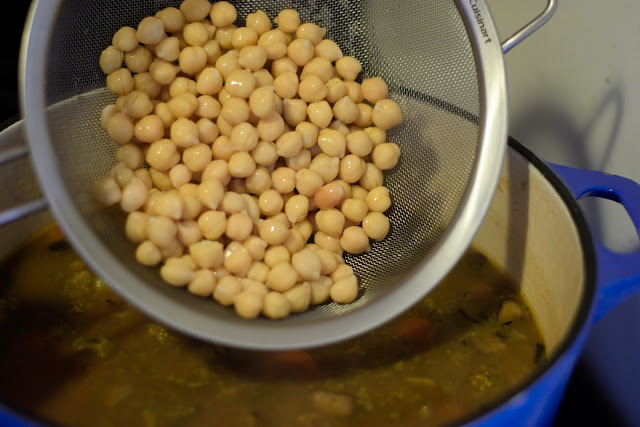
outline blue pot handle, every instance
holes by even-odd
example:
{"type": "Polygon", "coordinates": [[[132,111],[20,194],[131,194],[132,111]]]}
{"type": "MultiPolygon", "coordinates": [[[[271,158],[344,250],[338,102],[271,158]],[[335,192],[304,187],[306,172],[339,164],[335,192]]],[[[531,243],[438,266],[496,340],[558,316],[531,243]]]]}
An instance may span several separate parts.
{"type": "MultiPolygon", "coordinates": [[[[609,249],[594,237],[594,244],[597,262],[597,278],[598,294],[593,319],[594,323],[625,299],[640,289],[640,250],[630,253],[618,253],[609,249]]],[[[624,206],[640,237],[640,185],[630,179],[597,171],[573,168],[551,163],[547,163],[565,184],[577,200],[583,197],[598,197],[618,202],[624,206]]]]}

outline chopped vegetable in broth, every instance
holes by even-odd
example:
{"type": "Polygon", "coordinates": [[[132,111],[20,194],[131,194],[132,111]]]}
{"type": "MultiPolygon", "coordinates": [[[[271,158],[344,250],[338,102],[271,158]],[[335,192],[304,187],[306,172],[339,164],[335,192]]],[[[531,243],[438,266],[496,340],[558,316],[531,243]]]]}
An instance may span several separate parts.
{"type": "Polygon", "coordinates": [[[440,425],[464,417],[506,394],[528,378],[545,357],[544,346],[535,318],[513,283],[481,254],[471,249],[448,276],[428,297],[393,322],[355,339],[308,351],[256,352],[227,348],[194,340],[167,329],[130,306],[87,270],[55,226],[40,234],[1,266],[0,276],[0,399],[10,406],[57,424],[68,426],[191,426],[210,425],[241,426],[337,426],[440,425]]]}

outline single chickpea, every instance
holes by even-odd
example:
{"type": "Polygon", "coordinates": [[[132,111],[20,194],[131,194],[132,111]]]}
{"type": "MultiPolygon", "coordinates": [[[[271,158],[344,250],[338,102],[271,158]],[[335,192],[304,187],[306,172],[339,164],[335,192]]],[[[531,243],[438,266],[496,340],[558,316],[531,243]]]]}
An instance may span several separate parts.
{"type": "Polygon", "coordinates": [[[326,276],[332,273],[337,267],[336,254],[325,249],[319,248],[314,252],[320,261],[321,266],[320,271],[320,276],[326,276]]]}
{"type": "Polygon", "coordinates": [[[339,183],[335,182],[331,182],[326,184],[317,191],[314,196],[314,200],[316,207],[322,210],[327,210],[333,208],[338,205],[343,201],[345,193],[343,187],[339,183]]]}
{"type": "Polygon", "coordinates": [[[253,229],[253,222],[251,218],[245,213],[241,213],[231,214],[227,220],[227,225],[225,233],[227,237],[237,241],[241,241],[245,239],[250,236],[253,229]]]}
{"type": "Polygon", "coordinates": [[[278,26],[279,29],[286,33],[293,33],[297,30],[300,25],[300,19],[299,15],[297,11],[293,9],[283,9],[278,14],[274,21],[278,26]]]}
{"type": "Polygon", "coordinates": [[[353,254],[357,254],[369,251],[370,250],[369,237],[362,227],[356,226],[350,226],[345,229],[340,239],[341,247],[347,252],[353,254]]]}
{"type": "Polygon", "coordinates": [[[149,216],[147,226],[147,231],[150,241],[157,245],[160,249],[169,246],[173,240],[177,235],[177,226],[174,221],[169,218],[160,216],[149,216]]]}
{"type": "Polygon", "coordinates": [[[108,120],[116,113],[119,112],[118,107],[114,104],[106,104],[101,111],[100,119],[102,127],[106,130],[108,120]]]}
{"type": "Polygon", "coordinates": [[[211,240],[216,240],[224,234],[226,227],[226,212],[211,210],[203,212],[198,218],[197,222],[202,231],[205,238],[211,240]]]}
{"type": "Polygon", "coordinates": [[[131,118],[140,118],[150,114],[153,110],[153,105],[149,97],[145,92],[134,90],[123,97],[123,102],[121,112],[131,118]]]}
{"type": "Polygon", "coordinates": [[[260,70],[265,64],[267,60],[267,53],[265,48],[261,46],[252,46],[246,46],[241,49],[239,53],[238,59],[238,63],[243,67],[254,72],[260,70]]]}
{"type": "Polygon", "coordinates": [[[286,167],[277,167],[271,174],[272,185],[273,189],[282,194],[288,194],[292,192],[296,187],[296,171],[290,168],[286,167]]]}
{"type": "Polygon", "coordinates": [[[353,275],[335,282],[331,285],[330,290],[330,296],[332,300],[338,303],[345,304],[353,302],[357,298],[358,292],[358,284],[356,276],[353,275]]]}
{"type": "MultiPolygon", "coordinates": [[[[165,247],[161,247],[159,248],[162,255],[163,260],[165,261],[170,258],[178,258],[183,256],[184,252],[184,248],[177,238],[175,238],[165,247]]],[[[185,259],[180,258],[187,264],[185,265],[191,266],[191,264],[185,259]]]]}
{"type": "Polygon", "coordinates": [[[285,35],[280,29],[273,29],[264,33],[259,37],[257,45],[262,47],[266,50],[267,58],[272,60],[280,58],[286,55],[287,51],[287,47],[285,35]]]}
{"type": "Polygon", "coordinates": [[[185,93],[197,94],[197,86],[193,79],[186,77],[182,76],[178,76],[168,85],[169,93],[170,97],[175,97],[178,95],[185,93]]]}
{"type": "Polygon", "coordinates": [[[228,169],[228,164],[225,160],[219,159],[215,159],[206,167],[202,174],[201,178],[202,182],[206,181],[210,179],[216,179],[224,186],[228,185],[231,180],[231,176],[228,169]]]}
{"type": "Polygon", "coordinates": [[[183,185],[190,182],[192,177],[192,172],[185,164],[179,163],[172,167],[169,172],[169,175],[172,183],[175,188],[179,188],[183,185]]]}
{"type": "Polygon", "coordinates": [[[284,120],[281,115],[275,111],[265,118],[259,120],[257,127],[259,134],[260,139],[271,142],[275,141],[284,131],[284,120]]]}
{"type": "Polygon", "coordinates": [[[328,59],[320,57],[315,57],[304,66],[302,71],[300,74],[300,78],[301,80],[307,77],[307,76],[314,75],[318,77],[326,84],[334,75],[334,69],[332,63],[328,59]]]}
{"type": "Polygon", "coordinates": [[[164,124],[160,117],[154,114],[150,114],[141,118],[141,119],[136,122],[134,129],[134,136],[139,142],[152,143],[163,138],[164,134],[164,124]]]}
{"type": "Polygon", "coordinates": [[[116,154],[116,158],[120,163],[124,163],[129,169],[134,170],[139,168],[143,166],[144,160],[144,155],[142,151],[138,145],[134,144],[127,144],[119,147],[116,154]]]}
{"type": "Polygon", "coordinates": [[[308,103],[313,102],[321,101],[326,97],[328,90],[326,85],[321,78],[316,75],[309,75],[300,80],[298,90],[298,94],[302,100],[308,103]]]}
{"type": "Polygon", "coordinates": [[[297,94],[299,85],[299,80],[298,76],[294,71],[288,71],[281,74],[274,78],[273,84],[275,92],[283,99],[288,99],[293,98],[297,94]]]}
{"type": "Polygon", "coordinates": [[[364,173],[366,169],[366,162],[360,157],[354,154],[348,154],[340,160],[339,173],[340,179],[350,184],[357,182],[361,178],[364,173]]]}
{"type": "Polygon", "coordinates": [[[331,129],[337,131],[346,138],[346,137],[351,131],[348,126],[337,119],[336,119],[332,121],[333,122],[329,125],[329,129],[331,129]]]}
{"type": "Polygon", "coordinates": [[[314,45],[310,40],[306,39],[296,39],[290,43],[287,48],[287,54],[290,59],[298,66],[303,66],[307,64],[314,56],[314,45]]]}
{"type": "Polygon", "coordinates": [[[188,92],[184,92],[172,98],[166,103],[170,111],[174,117],[179,118],[187,118],[191,117],[196,110],[198,106],[198,101],[196,97],[192,94],[188,92]]]}
{"type": "Polygon", "coordinates": [[[225,50],[232,51],[237,54],[237,51],[233,47],[232,38],[234,31],[238,28],[233,24],[216,28],[214,38],[218,43],[221,49],[225,50]]]}
{"type": "Polygon", "coordinates": [[[261,10],[255,11],[257,12],[249,13],[246,18],[246,26],[253,29],[259,36],[269,31],[272,27],[271,20],[265,12],[261,10]]]}
{"type": "Polygon", "coordinates": [[[296,172],[296,190],[301,194],[310,198],[312,198],[319,189],[324,185],[324,181],[321,176],[317,173],[309,169],[302,169],[296,172]]]}
{"type": "Polygon", "coordinates": [[[382,240],[386,237],[389,232],[390,228],[390,224],[389,220],[383,213],[377,212],[369,212],[362,221],[362,227],[369,238],[378,241],[382,240]]]}
{"type": "Polygon", "coordinates": [[[197,224],[197,222],[193,220],[185,220],[177,223],[178,231],[178,239],[181,244],[186,247],[197,242],[202,241],[203,236],[201,230],[197,224]]]}
{"type": "Polygon", "coordinates": [[[277,153],[277,149],[274,142],[262,141],[259,140],[255,148],[250,152],[253,158],[257,165],[263,166],[267,167],[273,165],[276,161],[278,157],[277,153]]]}
{"type": "Polygon", "coordinates": [[[166,35],[164,31],[163,21],[155,17],[149,16],[142,19],[138,25],[136,32],[136,37],[139,43],[153,45],[155,45],[163,39],[166,35]]]}
{"type": "Polygon", "coordinates": [[[185,148],[199,143],[199,130],[197,125],[192,120],[182,117],[176,119],[170,128],[170,138],[178,147],[185,148]]]}
{"type": "Polygon", "coordinates": [[[111,206],[119,202],[122,196],[122,191],[116,180],[110,177],[103,177],[93,182],[91,190],[93,197],[100,203],[105,206],[111,206]]]}
{"type": "Polygon", "coordinates": [[[317,305],[321,304],[325,302],[329,299],[330,295],[330,288],[332,284],[331,279],[325,276],[321,276],[319,279],[309,282],[311,290],[310,305],[317,305]]]}
{"type": "Polygon", "coordinates": [[[127,67],[131,72],[136,73],[140,73],[147,72],[152,61],[152,54],[150,50],[143,45],[138,45],[137,47],[130,51],[124,54],[124,61],[127,67]]]}
{"type": "Polygon", "coordinates": [[[398,145],[394,143],[387,142],[377,145],[373,150],[371,154],[371,158],[373,162],[379,169],[383,170],[387,170],[391,169],[396,166],[398,162],[400,154],[400,149],[398,145]]]}
{"type": "Polygon", "coordinates": [[[332,78],[326,83],[328,91],[327,94],[326,99],[329,103],[333,104],[342,98],[346,96],[346,86],[344,81],[339,78],[336,77],[332,78]]]}
{"type": "Polygon", "coordinates": [[[235,312],[241,317],[247,319],[253,319],[258,317],[263,310],[264,306],[264,295],[255,292],[243,291],[236,296],[234,306],[235,312]]]}
{"type": "Polygon", "coordinates": [[[217,279],[217,284],[213,292],[213,298],[219,303],[224,306],[230,306],[234,304],[237,297],[243,290],[242,284],[238,278],[230,274],[227,274],[217,279]]]}
{"type": "Polygon", "coordinates": [[[282,157],[289,158],[295,156],[299,153],[302,148],[302,136],[297,132],[293,131],[289,131],[282,134],[276,141],[277,154],[282,157]]]}
{"type": "Polygon", "coordinates": [[[322,100],[322,101],[310,103],[307,107],[307,115],[312,123],[320,129],[327,128],[333,119],[333,112],[331,107],[326,100],[322,100]]]}
{"type": "Polygon", "coordinates": [[[253,73],[256,78],[256,88],[260,87],[269,86],[273,86],[274,78],[268,70],[262,68],[253,72],[253,73]]]}
{"type": "Polygon", "coordinates": [[[247,122],[243,122],[234,127],[231,134],[231,149],[236,152],[242,151],[243,152],[249,152],[257,145],[259,138],[258,130],[253,126],[247,122]]]}
{"type": "Polygon", "coordinates": [[[358,119],[360,112],[359,108],[357,106],[348,96],[344,96],[334,104],[333,109],[333,116],[344,124],[350,124],[354,122],[358,119]]]}
{"type": "Polygon", "coordinates": [[[383,130],[387,130],[401,123],[402,121],[402,113],[398,104],[394,101],[390,99],[383,99],[375,103],[372,113],[372,120],[375,126],[383,130]]]}
{"type": "Polygon", "coordinates": [[[170,128],[175,121],[177,119],[173,116],[165,102],[160,102],[155,105],[154,110],[154,114],[158,116],[163,122],[165,128],[170,128]]]}
{"type": "Polygon", "coordinates": [[[359,199],[355,198],[346,199],[342,204],[341,210],[347,220],[351,221],[358,224],[362,222],[368,212],[368,207],[364,200],[359,199]]]}
{"type": "Polygon", "coordinates": [[[182,156],[183,163],[193,172],[200,172],[204,170],[208,164],[210,164],[212,160],[212,150],[207,144],[199,143],[185,149],[182,156]]]}
{"type": "Polygon", "coordinates": [[[298,279],[298,274],[295,268],[288,262],[281,262],[272,266],[269,272],[265,283],[269,289],[279,292],[284,292],[292,288],[296,283],[298,279]]]}
{"type": "Polygon", "coordinates": [[[222,27],[233,24],[237,18],[237,14],[236,9],[231,3],[224,1],[216,1],[213,5],[210,11],[210,17],[213,24],[218,27],[222,27]]]}
{"type": "Polygon", "coordinates": [[[314,243],[321,248],[342,256],[343,250],[340,244],[340,240],[339,238],[321,231],[317,231],[314,235],[314,243]]]}
{"type": "Polygon", "coordinates": [[[288,167],[296,171],[310,167],[312,155],[310,150],[305,148],[301,148],[299,152],[294,156],[285,158],[285,162],[288,167]]]}
{"type": "Polygon", "coordinates": [[[378,212],[383,213],[388,210],[391,205],[391,201],[388,189],[383,186],[379,186],[370,190],[365,200],[369,208],[369,211],[374,212],[378,212]]]}
{"type": "Polygon", "coordinates": [[[187,288],[189,292],[193,294],[198,296],[207,297],[211,296],[216,286],[217,280],[215,274],[210,270],[206,269],[203,269],[195,271],[195,277],[188,283],[187,288]]]}
{"type": "Polygon", "coordinates": [[[188,195],[182,195],[183,205],[182,220],[196,220],[202,210],[202,203],[198,200],[196,196],[188,195]]]}
{"type": "Polygon", "coordinates": [[[157,57],[165,61],[169,62],[173,62],[178,60],[180,51],[179,40],[176,36],[172,36],[164,39],[157,44],[155,48],[155,53],[157,57]]]}
{"type": "Polygon", "coordinates": [[[220,135],[222,135],[230,137],[233,129],[234,125],[230,123],[223,117],[222,112],[221,114],[216,120],[216,125],[218,128],[220,135]]]}
{"type": "Polygon", "coordinates": [[[222,109],[221,105],[217,99],[210,95],[202,95],[197,98],[198,102],[198,106],[195,112],[199,117],[209,119],[214,119],[218,117],[222,109]]]}
{"type": "Polygon", "coordinates": [[[287,238],[290,232],[288,227],[283,223],[279,221],[272,219],[263,219],[258,224],[258,230],[259,236],[269,244],[272,245],[279,245],[283,243],[287,238]]]}
{"type": "Polygon", "coordinates": [[[223,86],[223,79],[221,74],[218,69],[210,66],[206,66],[198,75],[196,81],[196,88],[198,93],[204,95],[215,95],[219,93],[223,86]]]}
{"type": "Polygon", "coordinates": [[[255,88],[256,79],[250,70],[242,69],[231,71],[226,78],[225,87],[230,96],[244,99],[248,99],[255,88]]]}
{"type": "Polygon", "coordinates": [[[250,235],[244,239],[242,243],[247,249],[251,255],[253,261],[263,261],[268,245],[263,239],[258,236],[254,235],[250,235]]]}
{"type": "Polygon", "coordinates": [[[146,154],[146,160],[149,165],[155,169],[161,171],[167,171],[177,164],[180,160],[180,154],[175,143],[169,139],[162,139],[152,143],[149,148],[146,154]]]}
{"type": "Polygon", "coordinates": [[[247,274],[247,278],[264,284],[269,270],[269,267],[265,263],[261,262],[253,262],[251,268],[247,274]]]}
{"type": "Polygon", "coordinates": [[[301,134],[303,139],[303,148],[310,148],[316,145],[319,133],[318,126],[314,124],[309,122],[304,121],[296,124],[295,130],[301,134]]]}
{"type": "Polygon", "coordinates": [[[178,59],[180,70],[187,75],[195,75],[205,68],[208,59],[207,54],[203,47],[199,46],[188,46],[181,50],[178,59]]]}
{"type": "Polygon", "coordinates": [[[113,46],[109,46],[104,50],[103,50],[100,56],[99,63],[100,67],[105,74],[109,74],[117,69],[121,68],[124,57],[123,52],[117,49],[113,46]]]}
{"type": "Polygon", "coordinates": [[[182,197],[177,190],[171,190],[169,191],[163,192],[158,195],[155,201],[155,214],[159,216],[163,216],[178,222],[182,217],[183,207],[183,201],[182,197]]]}
{"type": "Polygon", "coordinates": [[[262,312],[266,317],[274,319],[279,319],[287,317],[291,311],[291,306],[289,301],[281,292],[273,291],[264,296],[264,304],[262,312]]]}
{"type": "Polygon", "coordinates": [[[209,14],[211,10],[211,3],[207,0],[183,0],[180,6],[180,10],[183,15],[185,20],[190,21],[188,22],[200,21],[206,18],[209,14]]]}
{"type": "Polygon", "coordinates": [[[345,81],[345,87],[347,92],[347,96],[356,104],[363,102],[364,98],[362,94],[361,86],[358,82],[352,81],[345,81]]]}
{"type": "Polygon", "coordinates": [[[375,105],[377,102],[387,98],[388,94],[388,87],[382,78],[378,77],[372,77],[363,80],[361,84],[362,93],[364,98],[365,99],[375,105]]]}
{"type": "Polygon", "coordinates": [[[153,182],[151,178],[149,170],[148,170],[144,168],[139,168],[135,170],[134,171],[134,176],[141,180],[145,185],[145,187],[149,190],[151,190],[153,186],[153,182]]]}
{"type": "Polygon", "coordinates": [[[212,144],[212,151],[214,159],[228,161],[233,153],[231,146],[231,140],[229,136],[224,135],[220,135],[212,144]]]}
{"type": "Polygon", "coordinates": [[[177,66],[170,62],[156,57],[152,63],[149,68],[149,72],[152,77],[158,84],[163,85],[167,85],[171,83],[175,78],[179,70],[177,66]]]}
{"type": "Polygon", "coordinates": [[[132,170],[127,167],[124,163],[119,163],[114,166],[109,172],[108,176],[114,178],[120,187],[123,188],[130,183],[134,176],[132,170]]]}
{"type": "Polygon", "coordinates": [[[220,116],[225,120],[232,126],[234,126],[247,121],[250,115],[250,109],[249,105],[245,99],[235,97],[231,97],[223,104],[220,116]]]}
{"type": "Polygon", "coordinates": [[[197,196],[200,202],[206,207],[210,209],[217,209],[223,199],[224,195],[224,188],[222,184],[216,179],[209,179],[202,182],[198,185],[197,196]]]}
{"type": "Polygon", "coordinates": [[[292,255],[291,265],[295,268],[301,278],[306,281],[316,280],[320,278],[322,267],[322,263],[316,252],[310,249],[306,248],[292,255]]]}
{"type": "Polygon", "coordinates": [[[351,188],[352,195],[351,198],[352,198],[364,201],[366,197],[368,194],[368,190],[367,190],[362,187],[358,185],[352,185],[351,188]]]}
{"type": "Polygon", "coordinates": [[[360,179],[359,178],[358,184],[366,190],[369,191],[384,184],[384,176],[381,170],[372,163],[366,163],[364,172],[360,179]]]}
{"type": "Polygon", "coordinates": [[[292,313],[300,313],[305,311],[309,308],[311,301],[311,288],[310,284],[306,282],[295,286],[289,290],[284,293],[284,295],[290,303],[292,313]]]}
{"type": "Polygon", "coordinates": [[[329,39],[323,39],[315,45],[315,56],[318,57],[324,58],[331,62],[334,62],[343,57],[342,51],[338,45],[333,41],[329,39]]]}
{"type": "Polygon", "coordinates": [[[339,238],[343,231],[345,222],[345,218],[341,211],[332,207],[331,209],[323,209],[316,212],[315,221],[317,228],[321,231],[329,235],[339,238]]]}
{"type": "Polygon", "coordinates": [[[240,50],[247,46],[252,46],[256,45],[258,40],[258,36],[257,32],[253,29],[249,27],[239,27],[233,31],[231,38],[231,42],[234,49],[240,50]]]}
{"type": "Polygon", "coordinates": [[[300,99],[287,99],[283,100],[283,112],[284,120],[289,126],[294,127],[298,124],[306,119],[307,115],[307,103],[300,99]]]}
{"type": "Polygon", "coordinates": [[[337,72],[344,80],[349,81],[354,81],[362,70],[362,66],[359,60],[353,57],[349,56],[345,56],[336,60],[335,67],[337,72]]]}
{"type": "MultiPolygon", "coordinates": [[[[339,171],[340,159],[339,157],[330,156],[324,153],[319,153],[314,157],[309,166],[309,169],[319,174],[322,178],[325,184],[331,183],[338,175],[339,171]]],[[[316,201],[317,206],[318,201],[316,201]]]]}
{"type": "Polygon", "coordinates": [[[273,215],[281,211],[284,205],[283,199],[280,193],[274,189],[269,189],[261,194],[258,199],[258,203],[261,213],[268,216],[273,215]]]}
{"type": "Polygon", "coordinates": [[[107,75],[106,84],[109,90],[117,95],[121,96],[127,94],[133,90],[133,78],[130,71],[125,68],[118,68],[107,75]]]}
{"type": "Polygon", "coordinates": [[[212,121],[206,118],[200,118],[196,123],[198,130],[198,137],[199,141],[205,144],[210,145],[214,142],[219,135],[219,131],[217,125],[212,121]]]}
{"type": "Polygon", "coordinates": [[[157,245],[150,241],[146,240],[138,245],[135,252],[135,257],[137,262],[141,264],[149,267],[154,266],[158,264],[162,261],[162,254],[160,250],[157,245]]]}
{"type": "Polygon", "coordinates": [[[248,152],[237,152],[232,154],[228,162],[229,172],[233,178],[245,178],[251,175],[255,171],[256,167],[256,163],[248,152]]]}
{"type": "Polygon", "coordinates": [[[207,55],[207,64],[211,65],[215,65],[220,57],[222,56],[222,51],[220,46],[217,40],[208,40],[203,46],[207,55]]]}
{"type": "Polygon", "coordinates": [[[261,217],[260,209],[259,209],[257,197],[244,192],[242,195],[246,202],[246,212],[251,218],[255,226],[257,225],[261,217]]]}
{"type": "Polygon", "coordinates": [[[127,26],[123,26],[117,31],[115,33],[112,39],[112,44],[114,48],[122,52],[127,52],[132,50],[140,44],[136,36],[136,31],[134,28],[127,26]]]}
{"type": "Polygon", "coordinates": [[[324,37],[326,33],[325,29],[313,23],[303,23],[297,28],[296,33],[296,39],[306,39],[310,41],[314,46],[320,42],[324,37]]]}
{"type": "Polygon", "coordinates": [[[275,99],[273,87],[267,86],[256,88],[249,98],[249,107],[252,113],[261,119],[267,117],[275,111],[275,99]]]}
{"type": "Polygon", "coordinates": [[[307,218],[292,224],[292,230],[295,230],[299,232],[304,242],[308,241],[313,233],[313,225],[309,219],[307,214],[307,218]]]}
{"type": "Polygon", "coordinates": [[[364,131],[355,131],[346,136],[346,142],[348,151],[351,153],[361,157],[365,157],[371,153],[373,148],[373,141],[368,134],[364,131]]]}
{"type": "Polygon", "coordinates": [[[318,138],[318,144],[322,151],[329,156],[341,158],[345,156],[346,148],[346,137],[339,132],[333,129],[326,128],[320,130],[318,138]]]}
{"type": "Polygon", "coordinates": [[[309,208],[309,199],[305,196],[297,194],[299,195],[294,195],[287,200],[284,207],[286,216],[292,224],[299,222],[305,219],[307,216],[309,208]]]}
{"type": "Polygon", "coordinates": [[[214,269],[222,265],[224,250],[222,243],[215,241],[203,240],[189,245],[189,252],[198,266],[203,269],[214,269]]]}
{"type": "Polygon", "coordinates": [[[263,261],[270,269],[277,264],[285,262],[288,263],[291,259],[291,254],[285,246],[279,245],[271,246],[267,248],[264,255],[263,261]]]}

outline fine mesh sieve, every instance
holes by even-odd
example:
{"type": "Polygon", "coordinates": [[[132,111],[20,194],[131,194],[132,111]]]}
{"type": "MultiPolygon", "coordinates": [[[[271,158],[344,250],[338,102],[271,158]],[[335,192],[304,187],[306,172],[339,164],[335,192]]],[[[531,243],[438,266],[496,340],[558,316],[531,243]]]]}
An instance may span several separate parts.
{"type": "Polygon", "coordinates": [[[381,76],[389,86],[389,96],[400,104],[405,119],[388,134],[388,140],[401,145],[401,162],[384,177],[394,203],[387,213],[392,227],[386,240],[373,244],[369,254],[345,257],[360,279],[361,292],[352,305],[326,304],[281,320],[242,320],[231,309],[163,283],[156,269],[142,266],[134,260],[134,246],[124,235],[125,214],[117,207],[104,209],[90,195],[90,183],[106,174],[115,163],[115,146],[99,123],[102,106],[114,102],[115,96],[105,88],[105,77],[97,62],[102,50],[111,43],[112,34],[124,25],[135,27],[141,19],[167,6],[179,6],[179,1],[84,0],[34,1],[25,31],[21,65],[21,97],[33,163],[51,209],[76,250],[96,273],[136,306],[166,324],[198,338],[238,347],[271,349],[315,346],[347,338],[370,329],[404,311],[435,286],[462,255],[482,221],[497,183],[507,136],[506,88],[502,49],[485,1],[404,1],[391,3],[387,0],[236,1],[239,26],[248,13],[262,9],[273,19],[282,8],[295,8],[304,22],[313,22],[327,28],[327,37],[336,41],[346,55],[357,57],[363,65],[362,77],[381,76]]]}

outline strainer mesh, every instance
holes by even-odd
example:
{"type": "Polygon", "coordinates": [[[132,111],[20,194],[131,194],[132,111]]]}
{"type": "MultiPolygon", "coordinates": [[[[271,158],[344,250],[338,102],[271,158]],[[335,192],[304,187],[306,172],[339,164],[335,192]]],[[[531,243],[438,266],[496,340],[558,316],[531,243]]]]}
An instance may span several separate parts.
{"type": "MultiPolygon", "coordinates": [[[[290,318],[285,322],[304,322],[358,307],[392,287],[397,286],[416,269],[448,228],[466,189],[473,166],[478,138],[477,120],[479,101],[476,67],[466,31],[457,9],[452,1],[330,0],[290,1],[236,1],[240,25],[248,13],[262,8],[273,19],[281,8],[297,8],[303,21],[314,22],[326,28],[328,37],[336,41],[345,54],[358,58],[363,64],[362,77],[380,76],[388,83],[391,97],[400,104],[404,115],[404,123],[388,134],[388,140],[399,144],[402,150],[401,162],[385,178],[393,200],[393,207],[388,213],[392,226],[390,234],[384,241],[375,244],[367,255],[346,257],[360,279],[363,288],[362,297],[354,304],[347,306],[329,304],[290,318]]],[[[109,140],[99,121],[101,108],[115,98],[104,89],[105,77],[97,64],[101,51],[110,44],[113,33],[123,25],[136,26],[141,19],[167,6],[180,6],[177,1],[69,0],[63,2],[51,42],[47,76],[48,127],[58,166],[73,202],[95,234],[86,237],[104,245],[105,255],[114,257],[141,280],[143,286],[154,287],[198,311],[222,318],[236,316],[230,310],[161,283],[157,271],[142,267],[134,261],[134,246],[124,236],[124,215],[117,208],[105,209],[96,204],[89,193],[90,183],[106,174],[115,162],[115,144],[109,140]]],[[[134,285],[115,283],[116,289],[134,285]]]]}

